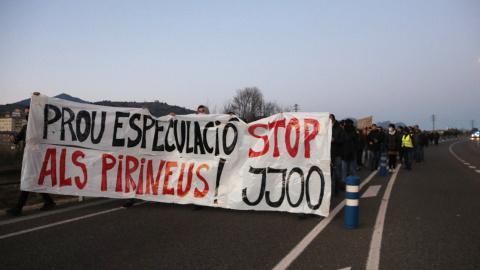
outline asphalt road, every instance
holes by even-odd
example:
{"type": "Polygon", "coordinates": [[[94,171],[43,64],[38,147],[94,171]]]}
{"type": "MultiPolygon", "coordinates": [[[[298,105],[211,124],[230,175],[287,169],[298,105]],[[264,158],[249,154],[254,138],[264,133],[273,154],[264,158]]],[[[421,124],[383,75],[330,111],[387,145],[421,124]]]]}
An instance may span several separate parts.
{"type": "Polygon", "coordinates": [[[0,269],[286,269],[480,269],[480,147],[478,141],[464,140],[451,140],[426,148],[426,162],[414,165],[411,172],[399,167],[396,173],[381,177],[377,171],[362,170],[358,174],[363,181],[361,191],[359,223],[358,229],[345,229],[344,194],[333,198],[330,217],[307,216],[304,220],[292,213],[244,211],[210,208],[194,211],[195,206],[146,202],[142,202],[129,209],[121,209],[122,200],[97,199],[60,205],[53,211],[43,213],[33,210],[15,218],[0,215],[0,269]]]}

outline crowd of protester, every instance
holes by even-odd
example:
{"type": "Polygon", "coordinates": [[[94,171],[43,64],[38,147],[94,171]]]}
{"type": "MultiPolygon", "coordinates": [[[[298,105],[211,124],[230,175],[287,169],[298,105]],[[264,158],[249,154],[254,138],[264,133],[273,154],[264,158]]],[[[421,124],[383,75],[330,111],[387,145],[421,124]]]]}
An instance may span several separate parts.
{"type": "Polygon", "coordinates": [[[433,132],[421,131],[418,125],[412,126],[401,126],[395,127],[395,124],[389,124],[387,131],[373,123],[370,127],[362,129],[356,128],[353,121],[348,119],[337,121],[332,113],[330,117],[332,124],[331,154],[332,174],[332,195],[336,196],[340,190],[345,190],[346,177],[349,175],[355,175],[355,171],[359,171],[363,169],[377,170],[379,166],[381,153],[387,153],[388,160],[387,167],[388,173],[394,173],[398,163],[402,163],[405,170],[412,170],[412,163],[420,164],[425,161],[425,148],[431,145],[438,145],[440,137],[440,135],[437,131],[433,132]]]}
{"type": "MultiPolygon", "coordinates": [[[[353,120],[348,119],[337,121],[334,115],[330,113],[330,118],[332,122],[331,154],[332,178],[332,195],[336,196],[340,190],[345,190],[346,176],[352,175],[364,168],[368,168],[372,171],[377,170],[379,166],[381,153],[388,153],[388,172],[393,173],[397,166],[397,161],[404,164],[404,169],[411,170],[413,159],[417,165],[425,161],[425,148],[431,144],[438,145],[440,136],[437,131],[429,133],[425,131],[422,132],[417,125],[413,126],[400,126],[396,128],[394,124],[390,124],[387,131],[375,124],[363,129],[356,128],[353,120]]],[[[6,210],[7,215],[17,216],[21,214],[23,206],[25,205],[29,192],[23,190],[16,207],[6,210]]],[[[26,125],[24,125],[20,133],[9,137],[11,142],[17,144],[22,141],[25,143],[26,125]]],[[[45,201],[44,206],[39,210],[51,210],[56,204],[47,193],[41,193],[45,201]]],[[[197,114],[209,114],[208,106],[200,105],[197,109],[197,114]]],[[[135,204],[134,198],[129,198],[122,207],[129,208],[135,204]]],[[[29,108],[25,108],[25,114],[28,118],[29,108]]],[[[202,206],[196,206],[194,210],[202,209],[202,206]]],[[[176,116],[173,112],[169,115],[176,116]]],[[[40,95],[36,91],[35,95],[40,95]]],[[[233,112],[228,113],[233,116],[233,112]]]]}

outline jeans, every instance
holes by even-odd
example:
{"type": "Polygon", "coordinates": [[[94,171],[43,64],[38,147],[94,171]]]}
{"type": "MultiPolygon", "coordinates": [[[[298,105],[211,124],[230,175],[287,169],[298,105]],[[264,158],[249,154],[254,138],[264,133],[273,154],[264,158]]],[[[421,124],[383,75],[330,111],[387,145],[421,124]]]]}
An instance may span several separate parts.
{"type": "Polygon", "coordinates": [[[424,146],[418,145],[417,146],[415,150],[415,159],[417,163],[419,163],[423,162],[424,158],[424,146]]]}
{"type": "Polygon", "coordinates": [[[362,167],[363,165],[368,166],[369,162],[370,150],[367,150],[369,149],[365,147],[363,152],[362,163],[362,167]]]}
{"type": "Polygon", "coordinates": [[[380,151],[378,151],[370,150],[370,168],[374,170],[377,169],[378,165],[379,165],[380,151]]]}
{"type": "Polygon", "coordinates": [[[350,175],[355,175],[356,163],[356,161],[355,160],[347,161],[342,160],[342,177],[341,181],[344,183],[346,182],[347,172],[347,168],[350,168],[350,175]]]}
{"type": "Polygon", "coordinates": [[[332,161],[331,159],[332,165],[332,174],[333,172],[332,179],[332,190],[335,190],[333,191],[337,192],[339,191],[340,183],[342,175],[342,161],[340,156],[336,156],[338,157],[332,157],[332,161]]]}
{"type": "Polygon", "coordinates": [[[404,160],[405,168],[409,170],[411,170],[412,166],[412,161],[413,149],[404,149],[404,160]]]}

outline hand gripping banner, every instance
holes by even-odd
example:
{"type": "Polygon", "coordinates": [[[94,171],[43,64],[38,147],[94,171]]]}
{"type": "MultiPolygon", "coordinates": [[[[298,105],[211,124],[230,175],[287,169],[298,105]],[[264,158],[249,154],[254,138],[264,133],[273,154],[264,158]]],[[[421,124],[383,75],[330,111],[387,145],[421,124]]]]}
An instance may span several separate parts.
{"type": "Polygon", "coordinates": [[[27,129],[27,139],[22,168],[21,190],[67,195],[118,198],[132,198],[169,203],[192,204],[241,210],[283,211],[295,213],[305,213],[328,216],[331,194],[330,152],[331,124],[328,113],[280,113],[248,124],[228,114],[206,115],[184,115],[153,117],[147,109],[110,107],[77,103],[35,94],[31,99],[30,114],[27,129]]]}

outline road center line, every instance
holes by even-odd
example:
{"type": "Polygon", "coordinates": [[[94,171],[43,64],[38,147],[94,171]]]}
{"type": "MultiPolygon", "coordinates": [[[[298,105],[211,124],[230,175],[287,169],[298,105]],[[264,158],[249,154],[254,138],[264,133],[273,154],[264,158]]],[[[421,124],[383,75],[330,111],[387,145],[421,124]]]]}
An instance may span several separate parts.
{"type": "Polygon", "coordinates": [[[366,266],[366,269],[373,270],[379,269],[380,255],[384,224],[388,203],[393,185],[395,181],[398,174],[399,168],[401,167],[400,163],[397,167],[388,184],[381,203],[379,211],[377,217],[371,242],[369,254],[366,266]]]}
{"type": "MultiPolygon", "coordinates": [[[[344,200],[331,212],[330,212],[329,216],[321,220],[319,224],[312,229],[297,245],[295,248],[290,251],[290,253],[285,256],[273,269],[276,270],[282,270],[287,268],[305,249],[318,235],[335,217],[345,205],[345,200],[344,200]]],[[[361,183],[359,189],[361,190],[363,186],[369,182],[373,178],[377,171],[373,171],[366,180],[361,183]]]]}

